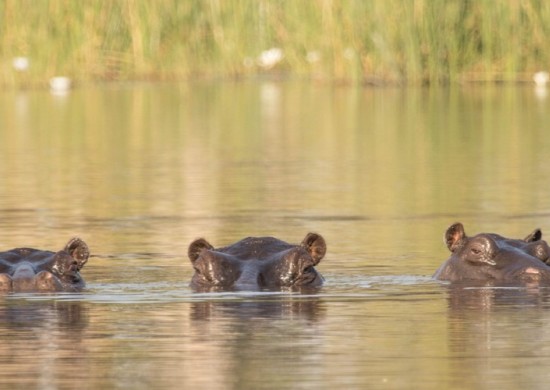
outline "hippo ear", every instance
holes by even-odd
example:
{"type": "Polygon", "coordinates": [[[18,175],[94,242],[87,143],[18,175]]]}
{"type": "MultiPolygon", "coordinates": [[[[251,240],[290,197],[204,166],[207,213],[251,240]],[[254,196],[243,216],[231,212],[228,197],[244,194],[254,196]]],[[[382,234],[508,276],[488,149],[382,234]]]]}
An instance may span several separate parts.
{"type": "Polygon", "coordinates": [[[542,231],[539,229],[535,229],[534,231],[524,238],[524,241],[529,243],[532,242],[538,241],[542,239],[542,231]]]}
{"type": "Polygon", "coordinates": [[[325,255],[326,251],[326,245],[325,241],[321,235],[314,233],[308,233],[300,245],[307,250],[312,257],[314,261],[316,266],[325,255]]]}
{"type": "Polygon", "coordinates": [[[70,240],[66,245],[64,249],[69,255],[77,261],[79,270],[83,268],[84,265],[87,261],[90,255],[89,249],[86,243],[82,239],[75,237],[70,240]]]}
{"type": "Polygon", "coordinates": [[[452,225],[448,228],[445,234],[445,241],[448,248],[451,252],[453,252],[462,245],[463,241],[466,237],[463,225],[459,222],[452,225]]]}
{"type": "Polygon", "coordinates": [[[205,249],[210,250],[214,249],[214,247],[204,239],[202,238],[196,240],[191,243],[188,249],[188,256],[193,264],[199,257],[202,250],[205,249]]]}

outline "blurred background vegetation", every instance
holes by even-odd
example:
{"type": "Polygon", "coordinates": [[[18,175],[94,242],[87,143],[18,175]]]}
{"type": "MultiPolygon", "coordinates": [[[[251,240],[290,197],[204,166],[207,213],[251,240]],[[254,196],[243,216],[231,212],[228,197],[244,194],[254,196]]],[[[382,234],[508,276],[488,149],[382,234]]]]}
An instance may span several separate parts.
{"type": "Polygon", "coordinates": [[[62,74],[79,82],[106,80],[183,80],[193,78],[240,78],[266,74],[355,83],[375,83],[422,84],[473,81],[530,81],[534,72],[547,69],[549,64],[550,2],[543,0],[394,0],[375,1],[355,0],[184,0],[130,0],[108,1],[40,0],[0,0],[0,83],[5,86],[33,86],[45,84],[50,77],[62,74]],[[18,71],[12,62],[20,56],[29,63],[18,71]]]}

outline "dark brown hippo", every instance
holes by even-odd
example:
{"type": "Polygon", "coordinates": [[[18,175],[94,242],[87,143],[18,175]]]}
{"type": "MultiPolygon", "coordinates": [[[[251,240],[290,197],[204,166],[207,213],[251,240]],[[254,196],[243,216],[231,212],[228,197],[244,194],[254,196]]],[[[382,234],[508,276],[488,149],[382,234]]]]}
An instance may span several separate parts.
{"type": "Polygon", "coordinates": [[[57,252],[53,252],[27,248],[17,248],[4,252],[0,252],[0,291],[30,292],[37,291],[77,291],[85,287],[85,283],[79,272],[83,268],[89,257],[89,249],[85,242],[79,238],[73,238],[68,242],[63,250],[57,252]]]}
{"type": "Polygon", "coordinates": [[[550,256],[550,250],[547,243],[543,240],[541,231],[537,229],[523,240],[506,238],[497,234],[489,233],[483,233],[470,237],[466,236],[462,223],[456,223],[449,227],[445,234],[445,241],[451,253],[450,258],[440,266],[433,276],[437,280],[456,282],[470,281],[514,283],[520,282],[529,283],[539,283],[550,284],[550,266],[546,265],[550,256]]]}
{"type": "Polygon", "coordinates": [[[540,229],[535,229],[532,233],[527,236],[522,240],[514,239],[508,239],[507,241],[509,245],[516,247],[520,249],[530,255],[537,258],[545,264],[550,265],[550,247],[546,241],[542,239],[542,233],[540,229]]]}
{"type": "Polygon", "coordinates": [[[272,237],[249,237],[228,246],[220,248],[215,248],[204,239],[197,239],[190,244],[188,254],[195,272],[192,278],[191,285],[196,288],[210,287],[247,289],[289,287],[320,286],[323,282],[323,278],[314,267],[319,263],[326,253],[326,246],[325,241],[319,234],[309,233],[299,245],[290,244],[272,237]]]}

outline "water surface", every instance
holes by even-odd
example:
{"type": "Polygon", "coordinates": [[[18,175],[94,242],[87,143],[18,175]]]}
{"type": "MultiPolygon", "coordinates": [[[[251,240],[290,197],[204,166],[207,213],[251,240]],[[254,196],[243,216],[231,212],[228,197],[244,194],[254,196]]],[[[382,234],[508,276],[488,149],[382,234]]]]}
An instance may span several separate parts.
{"type": "Polygon", "coordinates": [[[0,93],[0,250],[23,246],[58,250],[75,234],[85,239],[94,255],[83,270],[89,289],[79,294],[13,294],[0,297],[0,384],[14,388],[202,388],[233,389],[290,388],[500,388],[546,388],[550,378],[545,367],[550,366],[550,290],[543,288],[454,288],[429,279],[448,253],[442,239],[446,227],[457,220],[464,223],[467,232],[493,231],[512,237],[524,237],[537,227],[550,232],[549,151],[550,101],[529,86],[481,86],[450,89],[347,88],[304,83],[246,82],[242,83],[148,84],[83,87],[61,97],[37,90],[0,93]],[[247,236],[273,236],[298,244],[309,231],[321,233],[327,241],[328,253],[318,267],[327,280],[324,288],[306,292],[276,291],[196,293],[187,286],[192,274],[186,248],[193,239],[204,236],[215,246],[223,246],[247,236]]]}

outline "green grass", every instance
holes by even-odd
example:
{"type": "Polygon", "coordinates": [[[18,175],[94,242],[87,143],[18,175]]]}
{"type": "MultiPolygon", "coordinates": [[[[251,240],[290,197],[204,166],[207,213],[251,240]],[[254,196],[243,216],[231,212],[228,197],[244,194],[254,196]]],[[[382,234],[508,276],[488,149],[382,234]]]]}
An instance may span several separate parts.
{"type": "Polygon", "coordinates": [[[101,80],[183,80],[193,78],[231,78],[252,76],[265,73],[355,83],[393,83],[406,84],[447,83],[470,81],[529,80],[533,72],[550,67],[550,3],[545,0],[215,0],[81,0],[0,0],[0,83],[4,85],[24,86],[45,85],[53,75],[65,75],[82,82],[101,80]],[[284,55],[283,60],[268,69],[258,66],[257,59],[262,52],[273,47],[281,48],[284,55]],[[30,58],[30,69],[25,72],[15,72],[10,62],[16,55],[30,58]]]}

